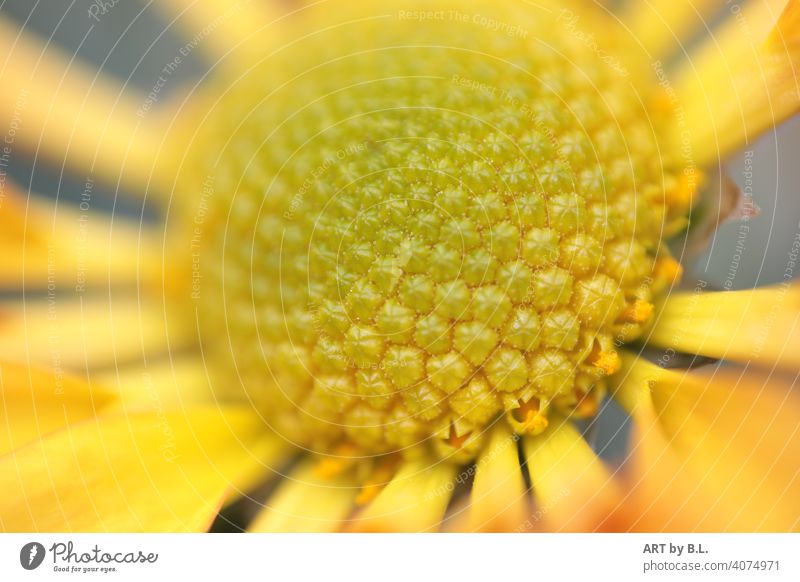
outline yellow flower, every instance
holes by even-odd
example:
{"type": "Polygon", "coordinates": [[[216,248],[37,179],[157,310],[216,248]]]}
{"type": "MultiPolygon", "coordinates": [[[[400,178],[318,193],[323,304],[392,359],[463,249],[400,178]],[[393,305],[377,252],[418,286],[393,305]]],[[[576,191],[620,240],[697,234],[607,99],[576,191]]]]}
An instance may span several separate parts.
{"type": "Polygon", "coordinates": [[[717,12],[719,2],[631,2],[617,15],[594,2],[432,2],[387,0],[366,5],[334,0],[283,15],[277,7],[173,0],[161,7],[194,37],[178,55],[199,49],[215,60],[214,73],[179,103],[163,103],[161,91],[182,58],[168,64],[149,96],[133,96],[0,20],[0,43],[8,57],[1,71],[0,114],[12,130],[10,144],[89,176],[77,207],[22,194],[8,179],[0,183],[0,284],[7,293],[0,320],[2,423],[0,434],[0,528],[6,531],[205,531],[222,508],[249,498],[263,507],[246,526],[252,531],[619,530],[790,531],[800,525],[798,399],[790,385],[800,363],[800,289],[789,281],[772,288],[722,293],[679,287],[682,244],[709,225],[701,217],[724,207],[709,180],[720,160],[799,110],[800,2],[771,0],[751,2],[689,55],[679,45],[717,12]],[[594,418],[608,394],[628,412],[636,425],[627,463],[614,469],[600,459],[573,421],[594,418]],[[158,205],[158,221],[139,221],[93,212],[94,179],[143,191],[142,211],[158,205]],[[682,371],[689,354],[738,364],[682,371]]]}

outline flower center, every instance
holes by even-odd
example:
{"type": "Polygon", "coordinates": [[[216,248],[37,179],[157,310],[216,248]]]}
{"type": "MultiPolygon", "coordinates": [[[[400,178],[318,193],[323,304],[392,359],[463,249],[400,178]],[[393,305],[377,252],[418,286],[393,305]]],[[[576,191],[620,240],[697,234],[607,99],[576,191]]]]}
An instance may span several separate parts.
{"type": "Polygon", "coordinates": [[[393,2],[343,8],[343,13],[303,16],[296,37],[260,67],[226,87],[193,158],[213,194],[203,198],[201,329],[209,357],[225,361],[227,383],[241,385],[277,431],[300,445],[327,453],[343,445],[368,456],[424,445],[446,455],[475,456],[489,424],[508,421],[517,433],[541,433],[553,415],[592,416],[604,393],[605,377],[618,369],[617,345],[636,337],[650,317],[652,297],[678,270],[661,240],[682,225],[691,193],[677,160],[661,143],[669,113],[646,104],[656,101],[655,83],[624,56],[589,15],[577,22],[554,10],[500,6],[496,2],[432,12],[393,2]]]}

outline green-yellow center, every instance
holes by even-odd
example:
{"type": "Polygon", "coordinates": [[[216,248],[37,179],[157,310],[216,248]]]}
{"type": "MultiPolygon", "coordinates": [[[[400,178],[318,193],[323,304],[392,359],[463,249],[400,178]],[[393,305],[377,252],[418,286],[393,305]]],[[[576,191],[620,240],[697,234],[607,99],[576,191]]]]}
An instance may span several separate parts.
{"type": "MultiPolygon", "coordinates": [[[[473,458],[492,422],[508,422],[517,433],[539,433],[553,414],[591,416],[604,392],[605,378],[618,368],[617,346],[635,337],[650,316],[652,295],[676,270],[661,240],[675,230],[687,208],[682,168],[660,140],[669,113],[652,105],[655,84],[620,52],[599,30],[589,39],[557,10],[479,4],[427,13],[425,4],[385,2],[302,16],[294,37],[261,65],[223,89],[191,157],[202,186],[202,240],[194,296],[199,302],[205,353],[232,391],[240,390],[260,407],[274,430],[303,447],[326,453],[344,448],[366,456],[424,446],[445,455],[473,458]]],[[[591,28],[596,21],[588,17],[577,24],[591,28]]]]}

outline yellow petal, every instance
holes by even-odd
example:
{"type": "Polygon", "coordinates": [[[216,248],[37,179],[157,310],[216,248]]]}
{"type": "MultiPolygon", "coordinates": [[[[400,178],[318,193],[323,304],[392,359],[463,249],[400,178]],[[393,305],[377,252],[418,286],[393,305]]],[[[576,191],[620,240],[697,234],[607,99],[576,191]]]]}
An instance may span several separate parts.
{"type": "Polygon", "coordinates": [[[0,411],[0,456],[63,427],[89,418],[108,408],[114,400],[114,395],[107,391],[90,385],[61,371],[54,371],[24,366],[16,363],[0,361],[0,397],[2,404],[0,411]]]}
{"type": "MultiPolygon", "coordinates": [[[[229,386],[218,386],[216,391],[212,385],[205,363],[198,353],[171,356],[168,360],[158,360],[135,366],[122,366],[91,374],[92,384],[105,386],[107,390],[113,390],[116,398],[103,409],[107,413],[133,413],[147,410],[176,411],[224,402],[230,399],[229,386]]],[[[275,436],[262,442],[258,454],[263,464],[251,466],[251,472],[243,474],[224,503],[231,503],[257,486],[278,476],[281,469],[294,452],[292,446],[282,438],[275,436]]]]}
{"type": "Polygon", "coordinates": [[[722,4],[717,0],[650,0],[629,2],[621,16],[628,27],[632,36],[638,41],[653,59],[663,58],[684,45],[689,43],[691,35],[699,29],[711,25],[709,21],[719,9],[722,4]]]}
{"type": "Polygon", "coordinates": [[[263,43],[276,25],[269,26],[289,7],[276,0],[262,0],[258,2],[230,2],[223,0],[163,0],[153,4],[163,15],[181,28],[184,36],[189,39],[186,46],[190,51],[196,46],[211,59],[215,66],[221,63],[223,67],[235,66],[240,68],[248,63],[265,57],[269,52],[263,43]]]}
{"type": "Polygon", "coordinates": [[[456,466],[450,463],[435,460],[429,456],[418,459],[406,461],[400,468],[392,480],[365,509],[352,529],[360,531],[395,532],[421,532],[437,530],[440,526],[455,486],[456,466]]]}
{"type": "Polygon", "coordinates": [[[32,195],[26,197],[7,181],[0,210],[0,242],[3,246],[3,252],[0,256],[0,288],[12,290],[46,289],[57,284],[60,288],[81,294],[87,291],[124,285],[157,288],[161,269],[161,257],[157,250],[158,233],[133,221],[118,218],[110,219],[104,214],[92,211],[94,182],[90,180],[86,184],[77,209],[32,195]]]}
{"type": "Polygon", "coordinates": [[[474,531],[514,531],[524,523],[529,512],[528,496],[520,465],[517,446],[518,438],[504,422],[499,422],[492,430],[489,442],[476,462],[474,483],[470,496],[470,529],[474,531]]]}
{"type": "Polygon", "coordinates": [[[778,366],[793,370],[800,367],[800,285],[787,283],[777,286],[745,291],[698,293],[674,293],[665,300],[659,309],[655,324],[647,339],[648,343],[683,352],[731,360],[756,363],[762,366],[778,366]]]}
{"type": "Polygon", "coordinates": [[[262,420],[250,409],[239,406],[219,409],[207,408],[188,410],[184,413],[164,413],[152,412],[87,421],[67,428],[0,458],[0,528],[4,531],[54,531],[58,532],[103,531],[201,531],[207,528],[228,492],[244,474],[261,465],[259,453],[265,433],[262,420]]]}
{"type": "Polygon", "coordinates": [[[713,37],[710,37],[693,51],[689,60],[681,64],[680,76],[687,75],[692,67],[699,71],[713,70],[714,65],[724,64],[730,67],[729,58],[737,53],[751,51],[766,38],[774,28],[781,14],[788,5],[788,0],[757,0],[759,1],[744,3],[737,17],[727,19],[713,31],[713,37]]]}
{"type": "Polygon", "coordinates": [[[605,521],[613,512],[619,502],[620,493],[612,475],[573,426],[568,422],[554,418],[547,430],[538,436],[525,437],[524,448],[536,503],[536,508],[526,529],[539,529],[539,521],[546,529],[554,531],[596,531],[606,528],[605,521]]]}
{"type": "Polygon", "coordinates": [[[0,83],[0,126],[18,128],[14,136],[14,143],[61,166],[65,163],[82,175],[103,177],[112,185],[124,183],[145,189],[162,178],[165,166],[156,162],[165,157],[162,147],[165,125],[153,111],[141,111],[146,97],[126,94],[123,87],[95,73],[63,53],[52,43],[45,43],[28,32],[23,33],[9,20],[0,18],[0,83]]]}
{"type": "Polygon", "coordinates": [[[7,301],[0,304],[0,354],[11,360],[36,363],[46,366],[77,370],[115,365],[142,360],[146,355],[155,356],[189,345],[192,340],[191,333],[181,323],[167,320],[164,311],[158,305],[127,295],[113,299],[90,296],[77,299],[60,299],[60,295],[49,295],[45,298],[25,301],[7,301]]]}
{"type": "Polygon", "coordinates": [[[358,487],[354,479],[345,475],[321,478],[316,470],[316,460],[310,459],[305,461],[289,475],[283,481],[273,496],[267,500],[265,507],[256,518],[249,530],[255,532],[303,532],[318,533],[338,531],[343,529],[344,520],[354,508],[358,487]]]}
{"type": "Polygon", "coordinates": [[[174,356],[165,361],[161,360],[139,366],[126,366],[92,374],[92,380],[115,390],[119,395],[119,406],[128,411],[134,411],[149,407],[155,407],[169,409],[179,409],[200,404],[210,404],[216,401],[217,397],[213,388],[204,362],[198,353],[185,356],[174,356]]]}
{"type": "Polygon", "coordinates": [[[759,0],[748,4],[746,12],[730,21],[718,36],[707,40],[707,46],[698,50],[697,58],[691,58],[678,70],[674,84],[686,120],[681,129],[691,142],[693,160],[699,164],[713,164],[744,145],[752,143],[763,133],[770,130],[800,110],[800,83],[797,73],[800,62],[800,26],[795,25],[800,4],[797,0],[759,0]]]}
{"type": "Polygon", "coordinates": [[[713,369],[703,373],[666,370],[627,355],[619,392],[623,403],[635,418],[630,469],[630,496],[624,505],[628,529],[648,531],[796,531],[800,526],[800,476],[796,469],[800,455],[800,402],[793,382],[777,375],[770,376],[743,369],[713,369]]]}

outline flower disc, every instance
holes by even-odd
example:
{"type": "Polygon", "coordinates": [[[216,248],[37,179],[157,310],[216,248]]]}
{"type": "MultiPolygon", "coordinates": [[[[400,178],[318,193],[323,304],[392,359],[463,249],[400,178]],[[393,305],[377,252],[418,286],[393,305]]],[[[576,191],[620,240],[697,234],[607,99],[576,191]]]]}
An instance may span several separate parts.
{"type": "MultiPolygon", "coordinates": [[[[209,186],[203,198],[199,296],[203,339],[227,379],[260,405],[275,430],[300,445],[324,452],[343,446],[368,456],[421,445],[471,459],[491,422],[509,422],[518,433],[542,432],[552,412],[589,416],[604,392],[604,377],[618,369],[617,345],[636,336],[650,316],[652,293],[676,270],[661,240],[677,228],[686,210],[687,187],[679,161],[659,139],[670,120],[647,68],[625,60],[625,49],[609,38],[586,39],[558,9],[484,1],[430,12],[422,2],[370,2],[356,7],[343,3],[333,21],[304,10],[291,26],[296,36],[221,93],[192,150],[192,165],[209,186]]],[[[589,14],[577,24],[600,30],[598,16],[589,14]]]]}

